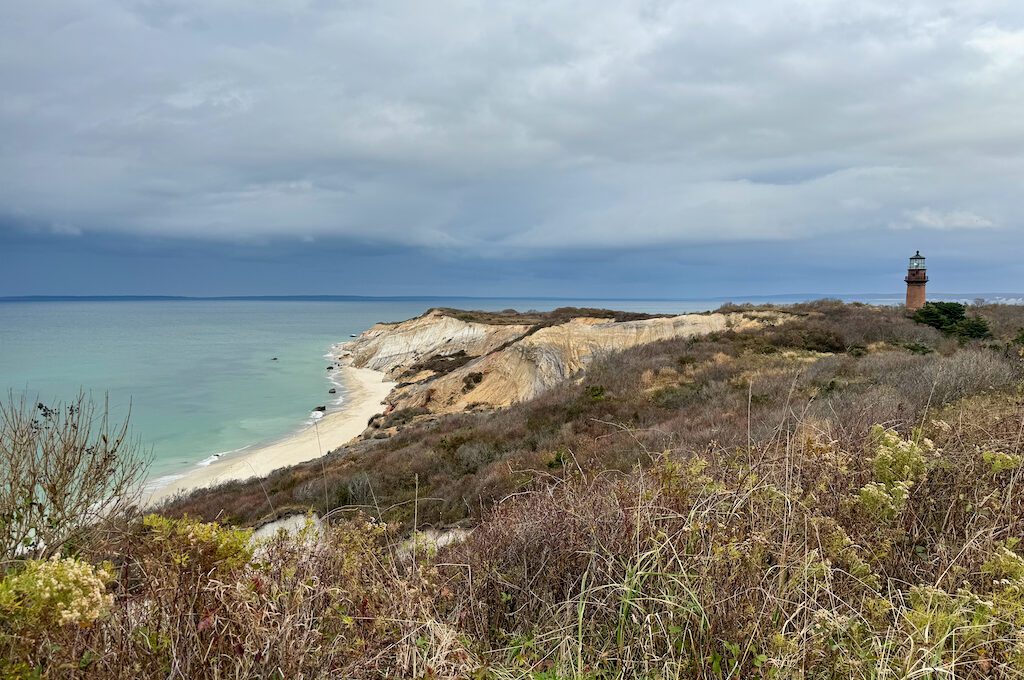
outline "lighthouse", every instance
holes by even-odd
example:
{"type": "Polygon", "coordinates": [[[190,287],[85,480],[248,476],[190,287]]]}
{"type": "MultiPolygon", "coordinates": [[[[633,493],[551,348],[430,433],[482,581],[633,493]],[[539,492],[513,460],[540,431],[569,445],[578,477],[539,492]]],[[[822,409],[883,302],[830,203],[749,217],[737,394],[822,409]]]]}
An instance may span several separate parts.
{"type": "Polygon", "coordinates": [[[913,312],[924,306],[926,299],[926,285],[928,281],[925,259],[918,250],[909,260],[909,265],[907,275],[905,279],[907,285],[906,296],[906,307],[909,312],[913,312]]]}

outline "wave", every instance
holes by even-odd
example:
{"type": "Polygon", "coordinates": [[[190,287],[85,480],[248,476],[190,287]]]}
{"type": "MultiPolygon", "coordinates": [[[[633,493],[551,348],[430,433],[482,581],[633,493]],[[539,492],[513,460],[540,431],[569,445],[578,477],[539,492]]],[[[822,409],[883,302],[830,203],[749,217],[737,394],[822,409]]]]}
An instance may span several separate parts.
{"type": "Polygon", "coordinates": [[[206,467],[227,455],[241,451],[250,448],[250,444],[245,446],[230,450],[218,452],[212,454],[206,458],[194,464],[198,467],[206,467]]]}
{"type": "Polygon", "coordinates": [[[185,473],[177,473],[163,476],[148,480],[146,482],[143,486],[143,493],[149,494],[163,487],[168,485],[181,478],[185,477],[185,473]]]}

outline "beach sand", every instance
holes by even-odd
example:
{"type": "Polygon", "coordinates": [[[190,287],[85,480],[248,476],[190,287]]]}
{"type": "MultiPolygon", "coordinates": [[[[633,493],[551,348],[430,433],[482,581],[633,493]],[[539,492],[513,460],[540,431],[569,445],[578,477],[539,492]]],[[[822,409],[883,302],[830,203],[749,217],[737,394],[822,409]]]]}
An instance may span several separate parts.
{"type": "Polygon", "coordinates": [[[290,436],[275,442],[230,454],[204,467],[196,467],[181,477],[148,493],[146,503],[153,504],[179,493],[224,482],[265,476],[274,470],[317,458],[345,444],[363,432],[369,419],[384,410],[382,403],[394,384],[382,372],[344,365],[338,369],[345,387],[344,399],[340,410],[328,413],[315,423],[290,436]]]}

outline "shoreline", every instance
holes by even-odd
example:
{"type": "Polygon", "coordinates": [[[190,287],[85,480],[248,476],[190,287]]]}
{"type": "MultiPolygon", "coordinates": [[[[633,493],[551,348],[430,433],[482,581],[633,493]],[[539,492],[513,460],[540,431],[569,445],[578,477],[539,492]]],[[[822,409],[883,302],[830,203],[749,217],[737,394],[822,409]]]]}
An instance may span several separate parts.
{"type": "Polygon", "coordinates": [[[176,495],[225,482],[266,476],[277,469],[316,459],[349,442],[364,431],[370,418],[384,411],[383,402],[395,383],[387,379],[385,373],[366,368],[356,368],[345,362],[340,364],[336,372],[341,378],[345,388],[339,410],[330,412],[302,429],[274,442],[243,449],[236,453],[230,453],[204,466],[195,466],[183,475],[143,494],[143,506],[155,505],[176,495]]]}

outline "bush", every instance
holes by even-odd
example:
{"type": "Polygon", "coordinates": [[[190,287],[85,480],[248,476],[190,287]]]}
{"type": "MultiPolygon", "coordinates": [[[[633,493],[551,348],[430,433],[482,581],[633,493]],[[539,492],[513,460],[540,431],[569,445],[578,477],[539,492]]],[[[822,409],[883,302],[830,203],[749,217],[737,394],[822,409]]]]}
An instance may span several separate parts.
{"type": "Polygon", "coordinates": [[[207,575],[229,572],[242,567],[252,558],[251,529],[239,529],[222,527],[216,523],[203,523],[187,517],[174,519],[151,514],[144,517],[142,525],[146,531],[145,538],[159,545],[159,554],[171,560],[177,567],[195,569],[207,575]]]}
{"type": "Polygon", "coordinates": [[[1024,621],[1024,558],[1000,537],[1020,531],[1024,498],[1003,496],[1013,486],[1013,470],[1002,470],[994,480],[982,448],[1020,445],[1014,438],[1024,404],[1001,397],[970,406],[964,418],[988,408],[986,421],[970,432],[936,419],[931,426],[943,442],[934,446],[923,436],[874,427],[870,457],[838,447],[810,424],[786,444],[664,456],[644,474],[575,476],[504,503],[466,542],[445,554],[449,605],[476,633],[497,677],[522,677],[541,672],[547,677],[767,677],[771,678],[1018,677],[1024,668],[1017,632],[1024,621]],[[1005,499],[982,510],[990,498],[1005,499]]]}
{"type": "Polygon", "coordinates": [[[50,560],[30,560],[20,564],[0,581],[0,630],[5,628],[23,635],[38,635],[49,626],[89,626],[107,614],[113,603],[113,597],[106,593],[106,585],[113,577],[107,569],[72,558],[59,559],[55,557],[50,560]]]}
{"type": "Polygon", "coordinates": [[[0,583],[0,670],[8,675],[46,678],[235,677],[625,678],[642,677],[726,678],[1018,677],[1024,670],[1018,635],[1024,620],[1024,562],[1017,537],[1024,531],[1024,497],[1014,491],[1021,458],[1019,431],[1024,405],[1019,395],[986,395],[947,408],[926,424],[927,433],[873,427],[866,450],[844,449],[809,419],[795,423],[792,435],[746,446],[660,453],[649,467],[618,474],[555,463],[567,476],[506,499],[462,542],[438,549],[419,533],[400,545],[392,529],[360,517],[254,543],[246,533],[188,520],[149,517],[109,548],[122,565],[115,574],[78,560],[29,562],[0,583]],[[108,578],[119,599],[105,594],[108,578]]]}
{"type": "Polygon", "coordinates": [[[915,342],[906,343],[902,346],[913,354],[924,355],[932,353],[934,350],[930,347],[921,343],[915,342]]]}
{"type": "Polygon", "coordinates": [[[471,372],[463,377],[463,392],[469,392],[482,382],[483,377],[483,373],[479,372],[471,372]]]}
{"type": "Polygon", "coordinates": [[[95,534],[104,527],[116,523],[137,501],[147,466],[139,444],[128,439],[128,423],[110,424],[105,408],[100,410],[82,394],[69,404],[30,404],[11,395],[6,403],[0,402],[0,512],[0,559],[19,557],[46,557],[58,554],[66,543],[87,533],[95,534]]]}
{"type": "MultiPolygon", "coordinates": [[[[596,358],[577,382],[569,381],[531,400],[505,409],[426,417],[423,409],[378,418],[375,423],[401,422],[401,432],[385,439],[361,441],[321,460],[278,471],[265,480],[233,483],[222,489],[204,489],[165,508],[164,512],[252,524],[285,507],[311,508],[323,515],[349,503],[380,509],[379,519],[411,528],[417,489],[412,480],[419,475],[418,496],[439,499],[419,506],[419,527],[480,520],[492,501],[526,490],[534,477],[552,474],[547,465],[559,451],[570,451],[578,465],[588,470],[630,470],[638,458],[638,444],[650,451],[673,449],[701,451],[712,445],[741,446],[791,434],[793,404],[806,403],[807,413],[848,448],[860,448],[874,422],[898,429],[921,423],[925,410],[976,392],[1013,384],[1021,378],[1021,363],[1016,354],[961,344],[930,327],[915,323],[898,309],[818,301],[788,308],[796,318],[778,326],[652,343],[596,358]],[[860,344],[868,353],[854,359],[847,350],[860,344]],[[457,451],[466,442],[480,443],[480,449],[457,451]],[[825,345],[817,331],[832,330],[825,345]]],[[[1014,331],[1022,325],[1012,310],[987,306],[983,312],[1014,331]]]]}
{"type": "Polygon", "coordinates": [[[17,594],[16,612],[39,611],[31,625],[19,625],[27,616],[12,619],[7,609],[0,609],[0,673],[3,677],[124,679],[167,677],[200,678],[307,678],[466,677],[479,666],[446,622],[439,620],[428,605],[430,571],[404,570],[390,547],[396,538],[385,526],[359,519],[317,529],[310,524],[294,536],[280,535],[256,544],[240,532],[193,522],[165,522],[150,517],[115,548],[117,558],[125,561],[113,584],[119,596],[115,602],[101,589],[107,575],[75,560],[29,563],[19,576],[0,582],[0,607],[6,606],[12,581],[17,594]]]}
{"type": "Polygon", "coordinates": [[[963,304],[948,302],[929,302],[915,312],[913,317],[915,321],[935,328],[947,334],[964,340],[985,338],[992,336],[988,322],[980,316],[966,317],[966,308],[963,304]]]}
{"type": "Polygon", "coordinates": [[[933,443],[926,438],[904,439],[896,432],[876,426],[872,430],[872,436],[876,441],[874,458],[872,459],[873,479],[861,488],[858,495],[858,503],[870,518],[894,519],[904,511],[912,487],[924,476],[927,464],[926,456],[933,451],[933,443]]]}
{"type": "Polygon", "coordinates": [[[981,317],[977,316],[963,319],[955,324],[951,334],[964,339],[980,339],[990,337],[991,333],[988,323],[981,317]]]}
{"type": "Polygon", "coordinates": [[[689,383],[685,383],[677,385],[666,387],[660,389],[653,393],[652,397],[652,401],[660,407],[671,409],[678,409],[694,400],[699,395],[699,389],[696,385],[689,383]]]}
{"type": "MultiPolygon", "coordinates": [[[[1024,535],[1021,362],[1016,352],[948,341],[895,310],[821,302],[801,306],[792,333],[770,328],[661,342],[598,358],[583,377],[505,410],[408,420],[402,432],[384,441],[360,441],[337,454],[253,481],[203,491],[123,528],[106,543],[75,543],[76,560],[112,578],[101,613],[62,625],[12,613],[29,600],[33,611],[63,611],[36,578],[0,595],[0,674],[54,678],[247,677],[726,678],[1020,677],[1024,670],[1019,630],[1024,629],[1024,553],[1015,539],[1024,535]],[[294,535],[255,542],[249,531],[172,514],[190,508],[236,521],[307,504],[319,508],[323,521],[294,535]],[[426,543],[424,528],[475,524],[467,542],[439,549],[426,543]],[[845,346],[863,345],[866,354],[822,353],[818,329],[832,327],[845,346]],[[900,350],[913,342],[938,348],[927,355],[900,350]],[[379,514],[373,521],[354,513],[353,503],[379,514]]],[[[999,328],[1020,328],[1012,313],[999,311],[999,328]]],[[[86,591],[70,574],[59,577],[73,594],[86,591]]],[[[13,563],[5,582],[34,568],[13,563]]]]}
{"type": "Polygon", "coordinates": [[[966,318],[966,308],[963,304],[952,302],[927,302],[913,314],[913,319],[917,322],[927,325],[947,333],[951,332],[957,323],[966,318]]]}

